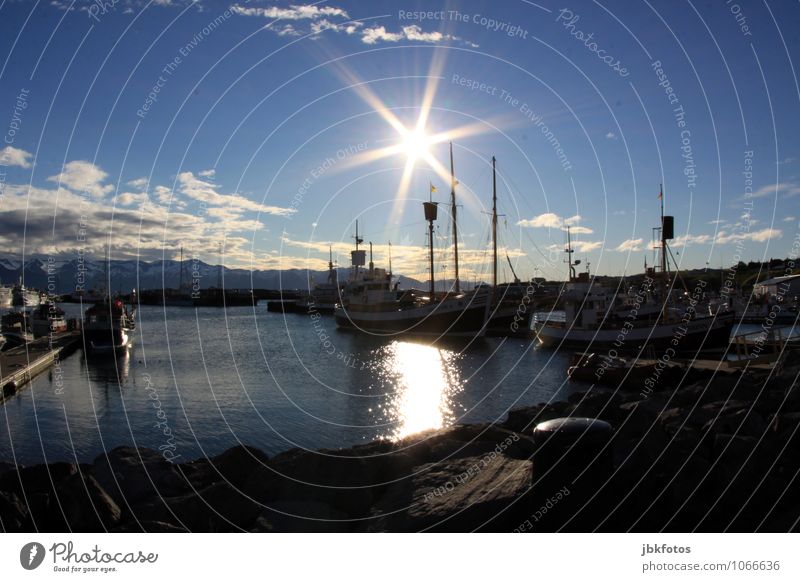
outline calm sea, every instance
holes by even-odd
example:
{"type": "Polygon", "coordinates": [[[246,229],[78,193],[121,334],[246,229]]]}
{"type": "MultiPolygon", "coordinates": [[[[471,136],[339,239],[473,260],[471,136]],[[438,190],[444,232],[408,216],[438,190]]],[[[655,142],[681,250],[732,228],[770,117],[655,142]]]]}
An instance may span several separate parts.
{"type": "MultiPolygon", "coordinates": [[[[0,407],[0,460],[29,464],[57,460],[90,461],[103,451],[125,443],[167,451],[179,461],[218,453],[239,443],[255,446],[272,455],[292,447],[338,448],[382,438],[394,438],[459,422],[493,421],[504,418],[510,408],[566,397],[579,386],[566,382],[567,355],[533,347],[530,340],[495,338],[436,347],[419,341],[375,337],[337,331],[333,316],[269,313],[264,305],[228,309],[143,307],[139,310],[134,345],[125,356],[94,360],[80,350],[62,360],[60,367],[40,376],[0,407]]],[[[63,305],[70,318],[79,316],[79,305],[63,305]]]]}

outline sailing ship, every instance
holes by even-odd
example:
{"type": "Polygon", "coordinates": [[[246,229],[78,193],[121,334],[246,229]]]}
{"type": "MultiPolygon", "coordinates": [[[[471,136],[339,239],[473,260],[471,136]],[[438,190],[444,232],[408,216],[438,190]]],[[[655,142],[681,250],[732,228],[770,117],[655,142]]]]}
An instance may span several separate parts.
{"type": "Polygon", "coordinates": [[[353,329],[368,333],[383,335],[405,334],[418,336],[475,338],[484,335],[490,302],[490,294],[484,287],[470,293],[461,293],[457,274],[455,291],[437,295],[435,288],[434,239],[434,226],[438,213],[438,203],[431,200],[423,203],[425,218],[428,224],[430,287],[427,295],[412,290],[400,291],[397,284],[392,285],[392,272],[374,266],[371,242],[369,267],[365,269],[366,251],[359,248],[363,242],[356,227],[355,250],[351,252],[351,273],[343,292],[343,303],[335,308],[335,318],[338,328],[353,329]]]}
{"type": "Polygon", "coordinates": [[[336,306],[341,300],[341,288],[338,282],[338,277],[334,266],[332,254],[332,248],[329,247],[329,253],[328,274],[327,281],[323,283],[314,283],[311,280],[309,285],[310,289],[308,293],[303,293],[295,303],[295,310],[301,312],[307,312],[334,313],[336,306]]]}
{"type": "Polygon", "coordinates": [[[734,321],[734,311],[703,312],[702,288],[690,294],[687,288],[682,296],[689,299],[689,304],[671,303],[671,284],[680,278],[677,266],[673,277],[669,271],[668,243],[674,236],[674,216],[664,216],[663,189],[660,194],[661,202],[660,252],[661,258],[660,273],[651,272],[660,279],[660,291],[645,285],[640,291],[640,299],[632,303],[631,297],[601,284],[585,272],[576,276],[575,267],[580,261],[573,261],[569,226],[567,232],[566,262],[569,266],[569,278],[562,297],[564,313],[564,319],[536,314],[532,327],[539,342],[544,346],[576,348],[586,352],[592,349],[606,349],[618,352],[640,352],[647,347],[679,353],[727,346],[734,321]]]}

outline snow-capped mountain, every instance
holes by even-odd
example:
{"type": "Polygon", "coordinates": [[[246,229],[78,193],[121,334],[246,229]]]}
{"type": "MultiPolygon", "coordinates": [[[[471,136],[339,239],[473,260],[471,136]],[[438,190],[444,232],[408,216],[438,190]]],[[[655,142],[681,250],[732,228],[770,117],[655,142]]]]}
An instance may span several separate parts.
{"type": "MultiPolygon", "coordinates": [[[[51,262],[36,258],[24,262],[5,259],[0,260],[0,282],[9,285],[15,283],[22,277],[25,286],[59,294],[73,293],[80,287],[86,290],[109,288],[102,282],[110,277],[110,287],[112,291],[126,293],[135,288],[140,290],[170,288],[178,288],[182,281],[185,288],[197,283],[202,288],[217,287],[221,284],[228,289],[308,289],[310,277],[313,281],[322,282],[327,281],[328,271],[310,271],[301,269],[279,270],[255,270],[227,268],[191,260],[161,260],[150,262],[130,260],[111,260],[107,268],[104,261],[82,261],[77,259],[51,262]]],[[[424,287],[424,283],[400,276],[401,287],[424,287]]],[[[339,269],[340,280],[346,280],[348,269],[339,269]]]]}

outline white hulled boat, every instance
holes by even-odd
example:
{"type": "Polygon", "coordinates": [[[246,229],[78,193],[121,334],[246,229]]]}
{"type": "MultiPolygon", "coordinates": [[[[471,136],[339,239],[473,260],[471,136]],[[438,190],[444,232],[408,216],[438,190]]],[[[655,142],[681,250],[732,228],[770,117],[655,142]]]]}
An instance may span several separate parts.
{"type": "Polygon", "coordinates": [[[660,279],[660,293],[650,284],[643,284],[635,295],[620,293],[599,283],[586,272],[576,276],[570,238],[567,229],[567,248],[569,277],[563,297],[564,318],[536,314],[532,326],[535,336],[542,345],[559,348],[572,348],[581,350],[602,349],[631,352],[650,348],[668,350],[677,353],[728,346],[735,315],[733,311],[710,312],[701,288],[685,292],[683,304],[670,302],[667,241],[673,238],[673,217],[663,215],[663,196],[662,192],[661,261],[661,273],[653,271],[645,274],[660,279]]]}
{"type": "Polygon", "coordinates": [[[335,314],[337,326],[378,335],[389,335],[404,334],[441,338],[448,337],[481,337],[485,332],[485,326],[489,311],[491,293],[483,288],[471,293],[452,293],[436,294],[433,273],[433,224],[437,216],[437,203],[424,202],[425,216],[429,223],[429,243],[431,273],[430,290],[427,296],[413,291],[400,291],[393,285],[391,272],[374,266],[371,250],[369,266],[365,268],[366,252],[358,247],[364,241],[356,234],[356,250],[351,251],[352,268],[350,277],[343,291],[343,304],[336,307],[335,314]]]}

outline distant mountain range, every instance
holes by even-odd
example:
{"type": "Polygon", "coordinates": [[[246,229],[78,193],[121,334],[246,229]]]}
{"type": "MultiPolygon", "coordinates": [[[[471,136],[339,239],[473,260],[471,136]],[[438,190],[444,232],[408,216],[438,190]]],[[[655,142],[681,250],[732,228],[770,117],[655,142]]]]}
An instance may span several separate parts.
{"type": "MultiPolygon", "coordinates": [[[[318,282],[326,282],[328,271],[311,271],[298,269],[282,270],[259,270],[235,269],[189,260],[180,261],[164,260],[149,262],[138,262],[134,260],[111,260],[108,267],[112,291],[126,293],[135,288],[140,290],[170,288],[179,288],[182,269],[184,286],[191,286],[193,282],[193,269],[199,273],[200,288],[218,287],[221,280],[225,289],[299,289],[308,288],[310,278],[318,282]]],[[[74,292],[81,283],[85,291],[106,288],[102,281],[106,276],[105,261],[81,261],[77,260],[49,262],[37,258],[24,262],[0,258],[0,282],[7,285],[14,284],[22,278],[26,286],[57,294],[66,294],[74,292]]],[[[400,275],[399,279],[401,288],[423,288],[428,284],[400,275]]],[[[338,269],[341,281],[346,279],[349,269],[338,269]]]]}

